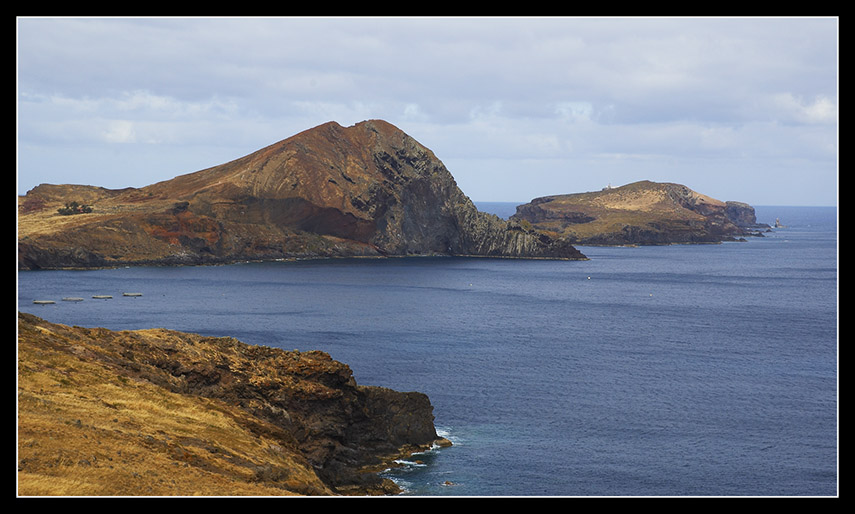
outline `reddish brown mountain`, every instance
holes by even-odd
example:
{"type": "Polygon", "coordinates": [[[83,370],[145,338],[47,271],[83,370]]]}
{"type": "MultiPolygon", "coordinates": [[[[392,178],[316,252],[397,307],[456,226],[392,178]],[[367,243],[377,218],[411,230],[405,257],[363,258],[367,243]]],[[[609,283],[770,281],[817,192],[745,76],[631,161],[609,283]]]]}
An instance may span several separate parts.
{"type": "Polygon", "coordinates": [[[312,257],[364,256],[453,255],[529,258],[585,259],[572,245],[519,223],[480,212],[459,189],[449,171],[431,151],[391,124],[376,119],[345,128],[333,122],[310,129],[236,160],[145,187],[111,190],[90,186],[62,185],[40,185],[19,199],[19,267],[31,269],[151,264],[197,264],[312,257]],[[91,212],[63,215],[57,211],[72,202],[91,207],[91,212]]]}

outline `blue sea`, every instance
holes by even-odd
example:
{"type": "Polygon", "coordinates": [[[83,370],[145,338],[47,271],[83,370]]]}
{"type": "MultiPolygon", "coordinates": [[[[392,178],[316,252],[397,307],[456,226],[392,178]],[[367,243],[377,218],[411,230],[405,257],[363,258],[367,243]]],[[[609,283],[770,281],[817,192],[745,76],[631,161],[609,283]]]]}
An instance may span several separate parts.
{"type": "MultiPolygon", "coordinates": [[[[160,327],[215,336],[232,336],[251,344],[303,350],[322,350],[351,367],[358,383],[427,393],[433,405],[437,430],[455,445],[426,452],[385,473],[414,496],[830,496],[838,495],[838,271],[836,207],[756,207],[758,221],[773,224],[776,217],[787,227],[744,242],[644,247],[579,247],[589,261],[562,261],[448,258],[349,259],[237,264],[226,266],[18,272],[18,309],[58,323],[120,330],[160,327]],[[34,305],[33,300],[57,300],[53,305],[34,305]],[[86,298],[81,302],[60,301],[69,296],[86,298]],[[114,295],[110,300],[91,299],[98,294],[114,295]],[[122,292],[142,293],[140,297],[123,297],[122,292]]],[[[482,204],[478,207],[507,217],[515,204],[482,204]]]]}

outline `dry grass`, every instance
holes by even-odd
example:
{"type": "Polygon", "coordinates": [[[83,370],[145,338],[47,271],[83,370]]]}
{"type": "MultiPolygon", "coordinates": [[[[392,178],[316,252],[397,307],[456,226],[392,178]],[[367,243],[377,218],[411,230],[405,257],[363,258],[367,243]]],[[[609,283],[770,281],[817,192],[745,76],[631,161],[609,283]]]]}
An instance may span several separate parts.
{"type": "MultiPolygon", "coordinates": [[[[118,374],[103,365],[87,361],[83,348],[70,347],[80,355],[19,339],[18,408],[18,494],[22,496],[186,496],[330,494],[301,456],[278,439],[262,434],[277,434],[274,426],[260,433],[246,428],[265,424],[240,410],[217,401],[175,394],[145,381],[138,381],[118,374]]],[[[56,334],[42,334],[45,341],[63,337],[56,334]]]]}
{"type": "Polygon", "coordinates": [[[137,190],[121,193],[91,186],[52,185],[46,186],[47,190],[28,196],[18,196],[18,238],[59,233],[82,225],[95,224],[103,224],[109,220],[136,213],[157,212],[168,208],[172,202],[145,194],[137,190]],[[62,215],[57,212],[70,199],[93,206],[93,211],[85,214],[62,215]]]}
{"type": "MultiPolygon", "coordinates": [[[[706,217],[677,203],[670,195],[680,185],[643,181],[615,188],[592,192],[556,196],[549,202],[540,206],[548,211],[578,213],[593,219],[583,223],[564,223],[561,219],[537,221],[536,225],[538,229],[551,231],[573,240],[584,240],[607,234],[620,234],[625,227],[638,227],[645,228],[656,226],[661,231],[686,231],[690,223],[703,222],[706,217]]],[[[687,194],[700,203],[724,208],[724,203],[704,195],[692,191],[687,194]]]]}

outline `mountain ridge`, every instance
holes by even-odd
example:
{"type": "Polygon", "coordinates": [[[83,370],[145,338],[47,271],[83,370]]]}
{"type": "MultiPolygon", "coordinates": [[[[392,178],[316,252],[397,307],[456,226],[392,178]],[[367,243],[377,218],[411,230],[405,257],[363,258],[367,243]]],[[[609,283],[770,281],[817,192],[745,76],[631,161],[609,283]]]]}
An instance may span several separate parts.
{"type": "Polygon", "coordinates": [[[585,259],[584,255],[571,245],[513,221],[478,211],[434,153],[393,125],[382,120],[369,120],[347,127],[329,121],[232,161],[142,187],[110,190],[93,186],[41,184],[19,199],[19,269],[94,267],[155,264],[210,264],[240,261],[322,257],[445,255],[523,258],[585,259]],[[92,204],[91,213],[59,217],[54,209],[72,201],[92,204]]]}

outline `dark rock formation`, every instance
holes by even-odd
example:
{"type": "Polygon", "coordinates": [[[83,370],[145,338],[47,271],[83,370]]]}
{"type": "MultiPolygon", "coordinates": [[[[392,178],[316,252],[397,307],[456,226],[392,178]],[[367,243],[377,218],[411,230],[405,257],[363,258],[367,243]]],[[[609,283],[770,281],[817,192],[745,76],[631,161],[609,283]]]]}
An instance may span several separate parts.
{"type": "Polygon", "coordinates": [[[586,258],[570,244],[525,225],[480,212],[460,190],[448,170],[432,152],[394,126],[375,119],[345,128],[331,121],[231,162],[138,189],[110,190],[85,186],[37,186],[19,201],[19,268],[51,268],[146,264],[197,264],[312,257],[441,255],[569,259],[586,258]],[[91,213],[59,217],[55,208],[71,201],[85,202],[94,209],[91,213]]]}
{"type": "Polygon", "coordinates": [[[755,211],[753,207],[746,203],[733,201],[726,201],[725,216],[731,221],[739,227],[749,229],[770,229],[771,227],[767,224],[757,223],[755,211]]]}
{"type": "Polygon", "coordinates": [[[750,235],[762,235],[752,229],[770,228],[766,225],[757,224],[754,210],[750,205],[739,202],[723,202],[698,193],[680,184],[642,181],[615,188],[608,188],[594,192],[542,197],[520,206],[511,220],[526,223],[553,236],[573,244],[608,245],[699,243],[711,243],[734,240],[750,235]]]}

